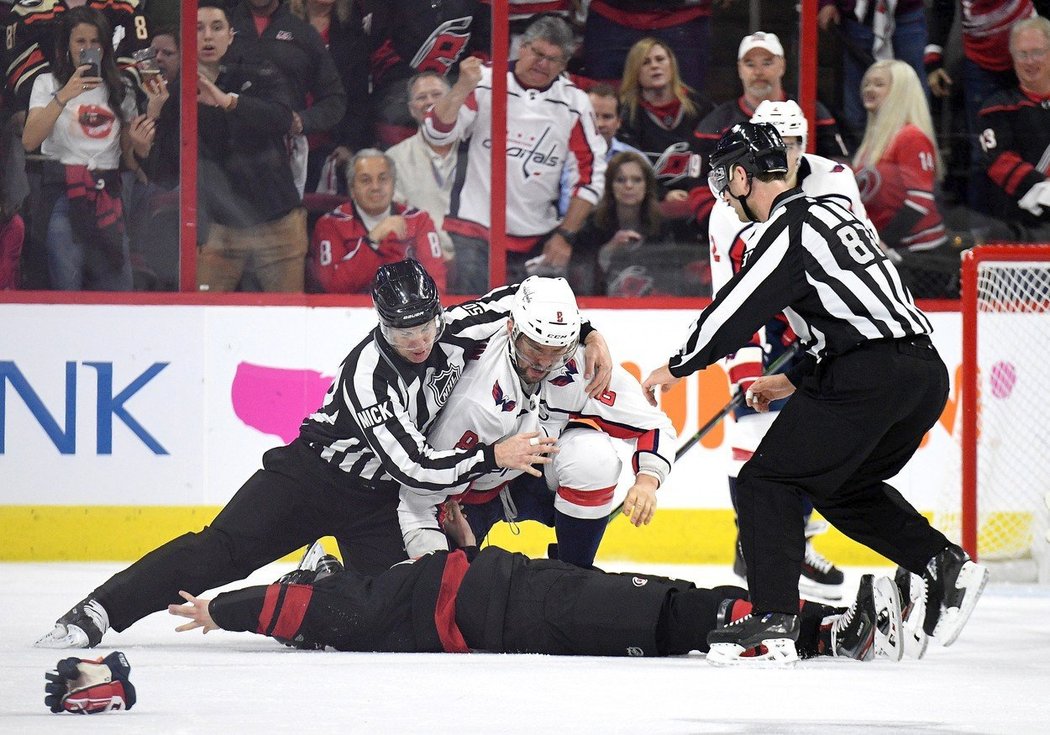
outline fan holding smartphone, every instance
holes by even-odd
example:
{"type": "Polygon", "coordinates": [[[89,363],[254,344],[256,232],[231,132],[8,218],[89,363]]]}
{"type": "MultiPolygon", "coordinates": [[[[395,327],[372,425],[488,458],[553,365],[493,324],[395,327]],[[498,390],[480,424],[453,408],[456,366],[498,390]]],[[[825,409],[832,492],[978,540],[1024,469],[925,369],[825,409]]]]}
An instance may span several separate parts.
{"type": "Polygon", "coordinates": [[[62,290],[131,290],[132,277],[120,197],[120,164],[130,147],[127,132],[136,113],[134,98],[126,93],[114,60],[111,26],[99,10],[81,6],[63,12],[55,38],[55,48],[49,73],[41,73],[34,81],[22,140],[27,152],[38,148],[46,160],[43,169],[41,198],[46,211],[47,233],[45,242],[51,288],[62,290]]]}

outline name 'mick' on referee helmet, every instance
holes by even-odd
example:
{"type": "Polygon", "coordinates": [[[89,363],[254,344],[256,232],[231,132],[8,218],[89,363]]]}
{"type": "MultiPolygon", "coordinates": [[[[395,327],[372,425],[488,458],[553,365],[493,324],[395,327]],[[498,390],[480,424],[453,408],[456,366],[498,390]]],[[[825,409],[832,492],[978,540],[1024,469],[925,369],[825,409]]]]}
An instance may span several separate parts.
{"type": "Polygon", "coordinates": [[[382,333],[387,340],[397,346],[398,331],[403,332],[411,328],[433,324],[435,328],[434,341],[439,337],[444,328],[444,315],[436,283],[419,262],[413,259],[406,259],[394,263],[381,266],[377,269],[371,292],[372,300],[378,315],[382,333]]]}
{"type": "Polygon", "coordinates": [[[750,181],[756,173],[787,173],[788,169],[786,150],[782,137],[773,124],[765,122],[744,122],[735,125],[723,133],[710,160],[709,187],[718,200],[729,184],[733,168],[737,166],[743,167],[750,181]]]}

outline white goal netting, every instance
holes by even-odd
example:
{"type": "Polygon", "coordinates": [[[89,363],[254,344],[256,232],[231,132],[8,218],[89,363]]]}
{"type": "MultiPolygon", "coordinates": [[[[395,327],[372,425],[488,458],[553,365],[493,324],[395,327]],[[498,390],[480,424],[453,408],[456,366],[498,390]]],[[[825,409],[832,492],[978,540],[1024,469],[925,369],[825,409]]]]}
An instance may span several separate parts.
{"type": "Polygon", "coordinates": [[[976,524],[977,555],[992,566],[993,579],[1050,582],[1050,543],[1047,539],[1050,491],[1050,323],[1050,247],[1030,247],[1020,254],[1028,259],[996,259],[995,248],[976,256],[975,300],[964,301],[964,330],[976,330],[976,361],[968,350],[964,356],[964,373],[976,370],[976,411],[963,415],[971,430],[961,449],[964,457],[976,453],[976,479],[968,488],[964,482],[962,498],[973,492],[976,500],[976,516],[971,516],[966,502],[957,495],[955,503],[944,502],[934,523],[959,541],[964,518],[971,518],[976,524]]]}

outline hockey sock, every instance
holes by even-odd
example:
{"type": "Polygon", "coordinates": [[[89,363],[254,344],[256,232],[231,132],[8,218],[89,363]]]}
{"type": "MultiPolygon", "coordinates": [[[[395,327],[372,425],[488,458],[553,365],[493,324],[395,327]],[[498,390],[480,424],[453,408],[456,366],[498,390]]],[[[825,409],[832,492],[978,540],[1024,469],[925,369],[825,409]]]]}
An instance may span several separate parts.
{"type": "Polygon", "coordinates": [[[735,598],[743,602],[748,592],[741,588],[725,586],[714,589],[697,588],[671,592],[662,610],[657,630],[657,639],[663,652],[669,655],[685,654],[693,650],[708,651],[707,634],[724,622],[719,620],[719,611],[723,601],[735,598]]]}
{"type": "Polygon", "coordinates": [[[604,516],[596,519],[582,519],[573,517],[556,510],[555,525],[557,540],[557,556],[558,560],[584,568],[591,568],[599,545],[608,522],[604,516]]]}
{"type": "Polygon", "coordinates": [[[845,612],[846,608],[829,606],[807,600],[803,600],[800,606],[800,633],[796,646],[799,654],[803,659],[819,655],[832,655],[831,636],[831,624],[825,624],[825,619],[845,612]]]}

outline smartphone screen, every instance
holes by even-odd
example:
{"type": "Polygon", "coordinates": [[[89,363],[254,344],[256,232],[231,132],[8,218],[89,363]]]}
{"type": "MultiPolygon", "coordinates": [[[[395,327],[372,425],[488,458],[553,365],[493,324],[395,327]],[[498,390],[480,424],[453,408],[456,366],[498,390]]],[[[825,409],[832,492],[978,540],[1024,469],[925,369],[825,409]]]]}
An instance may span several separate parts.
{"type": "Polygon", "coordinates": [[[100,77],[101,50],[97,49],[83,49],[79,55],[79,65],[89,64],[91,68],[87,70],[83,76],[88,77],[100,77]]]}

